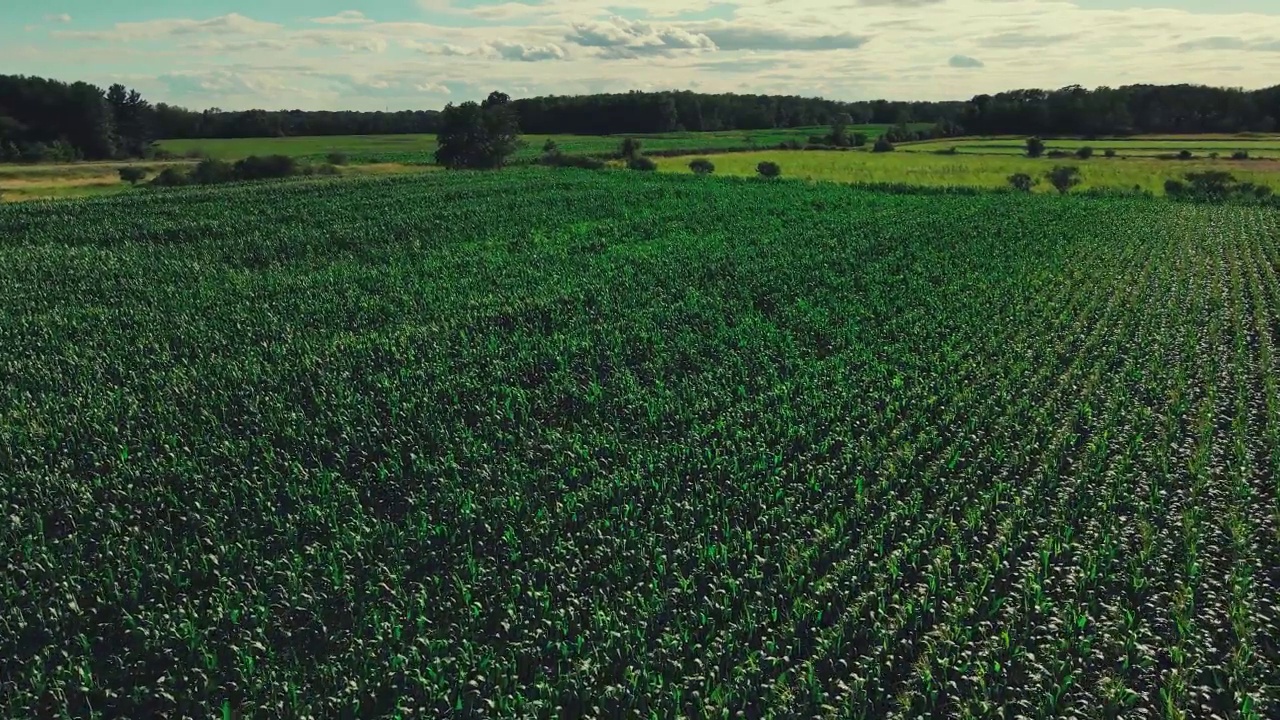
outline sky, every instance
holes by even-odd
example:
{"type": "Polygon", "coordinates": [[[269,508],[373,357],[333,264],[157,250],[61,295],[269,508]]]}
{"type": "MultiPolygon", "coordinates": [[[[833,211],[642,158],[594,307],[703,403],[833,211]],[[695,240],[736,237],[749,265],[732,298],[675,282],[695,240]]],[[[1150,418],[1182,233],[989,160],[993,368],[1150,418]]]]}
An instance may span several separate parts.
{"type": "Polygon", "coordinates": [[[514,97],[662,89],[804,95],[843,100],[896,99],[962,99],[1008,89],[1188,82],[1254,88],[1280,83],[1280,0],[603,0],[61,0],[0,0],[0,72],[129,85],[151,100],[200,109],[435,109],[502,89],[514,97]]]}

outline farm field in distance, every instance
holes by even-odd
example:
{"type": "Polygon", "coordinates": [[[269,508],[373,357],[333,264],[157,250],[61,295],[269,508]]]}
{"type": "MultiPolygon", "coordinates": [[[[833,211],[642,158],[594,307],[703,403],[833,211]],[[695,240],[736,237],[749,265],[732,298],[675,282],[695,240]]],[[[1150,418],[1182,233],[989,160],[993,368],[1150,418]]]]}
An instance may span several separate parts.
{"type": "MultiPolygon", "coordinates": [[[[159,140],[158,147],[180,155],[196,151],[217,159],[233,160],[252,155],[284,154],[306,160],[323,161],[328,154],[336,152],[347,154],[352,162],[432,164],[437,145],[435,134],[416,135],[382,135],[225,139],[159,140]]],[[[788,140],[806,141],[809,136],[829,133],[828,126],[777,129],[614,135],[522,135],[525,145],[515,156],[514,161],[532,161],[541,154],[544,143],[549,139],[554,140],[564,152],[574,154],[608,154],[616,151],[625,136],[641,139],[646,150],[693,150],[728,148],[774,147],[788,140]]],[[[859,125],[852,130],[875,138],[884,133],[890,125],[859,125]]]]}
{"type": "Polygon", "coordinates": [[[0,717],[159,717],[921,717],[1185,717],[1278,718],[1280,708],[1280,218],[1275,209],[1120,198],[882,193],[821,183],[516,167],[499,173],[446,173],[188,188],[0,208],[0,427],[0,556],[6,560],[0,603],[0,717]]]}
{"type": "MultiPolygon", "coordinates": [[[[1280,135],[1243,135],[1237,136],[1205,135],[1181,136],[1143,136],[1108,139],[1049,138],[1045,140],[1047,151],[1060,150],[1074,152],[1083,147],[1091,147],[1100,159],[1107,149],[1112,149],[1121,157],[1151,158],[1174,155],[1183,150],[1190,151],[1197,158],[1205,160],[1215,153],[1222,159],[1229,159],[1238,151],[1247,152],[1251,158],[1280,159],[1280,135]]],[[[1022,155],[1026,149],[1025,137],[986,138],[982,136],[940,139],[900,145],[899,151],[909,152],[937,152],[955,148],[956,152],[966,154],[989,154],[1022,155]]]]}
{"type": "MultiPolygon", "coordinates": [[[[1007,188],[1009,175],[1024,172],[1038,179],[1037,192],[1055,192],[1043,176],[1056,165],[1078,166],[1083,182],[1079,189],[1143,190],[1163,195],[1165,179],[1182,179],[1186,173],[1216,170],[1229,172],[1242,181],[1250,181],[1280,190],[1280,162],[1263,160],[1236,161],[1220,159],[1166,160],[1136,157],[1104,158],[1099,154],[1088,160],[1074,158],[1029,158],[1012,153],[979,154],[975,153],[940,154],[908,151],[918,145],[906,144],[893,153],[875,153],[863,151],[796,151],[768,150],[709,156],[719,175],[754,176],[761,161],[776,162],[781,168],[783,177],[843,183],[897,183],[930,187],[964,187],[1007,188]]],[[[696,155],[655,158],[659,170],[680,173],[691,173],[688,164],[696,155]]]]}

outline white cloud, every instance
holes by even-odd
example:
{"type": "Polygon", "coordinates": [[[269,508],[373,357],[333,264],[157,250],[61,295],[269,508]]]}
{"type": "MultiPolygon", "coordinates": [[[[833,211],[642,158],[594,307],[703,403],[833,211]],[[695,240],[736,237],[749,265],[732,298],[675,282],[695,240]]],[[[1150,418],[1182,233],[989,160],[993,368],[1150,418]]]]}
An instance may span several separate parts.
{"type": "Polygon", "coordinates": [[[116,41],[126,41],[164,38],[168,36],[200,35],[249,34],[268,33],[282,28],[279,24],[257,21],[236,13],[202,20],[186,19],[163,19],[139,22],[117,23],[109,30],[89,31],[60,31],[53,33],[56,38],[116,41]]]}
{"type": "Polygon", "coordinates": [[[72,15],[65,13],[61,13],[59,14],[50,14],[44,16],[45,21],[53,23],[59,23],[64,24],[72,22],[72,15]]]}
{"type": "Polygon", "coordinates": [[[321,24],[338,25],[369,24],[375,21],[364,16],[362,12],[355,10],[344,10],[332,16],[318,18],[314,18],[312,22],[321,24]]]}
{"type": "MultiPolygon", "coordinates": [[[[392,103],[417,108],[442,97],[446,88],[465,100],[498,87],[514,94],[565,93],[696,87],[707,92],[738,91],[812,94],[841,99],[904,98],[953,99],[1018,87],[1185,82],[1252,87],[1274,84],[1280,75],[1280,4],[1274,14],[1231,14],[1206,7],[1196,14],[1165,8],[1087,9],[1065,0],[650,0],[508,0],[478,7],[462,7],[460,0],[417,0],[418,9],[373,20],[356,9],[280,25],[234,13],[207,19],[162,19],[89,27],[81,17],[75,31],[35,29],[28,37],[37,49],[21,56],[21,70],[35,74],[79,52],[103,59],[85,62],[109,83],[115,75],[149,74],[160,95],[152,99],[205,107],[216,97],[263,106],[383,107],[392,103]],[[116,44],[108,53],[84,40],[116,44]],[[177,81],[159,83],[161,72],[177,81]]],[[[0,47],[0,60],[14,67],[15,50],[0,47]]]]}

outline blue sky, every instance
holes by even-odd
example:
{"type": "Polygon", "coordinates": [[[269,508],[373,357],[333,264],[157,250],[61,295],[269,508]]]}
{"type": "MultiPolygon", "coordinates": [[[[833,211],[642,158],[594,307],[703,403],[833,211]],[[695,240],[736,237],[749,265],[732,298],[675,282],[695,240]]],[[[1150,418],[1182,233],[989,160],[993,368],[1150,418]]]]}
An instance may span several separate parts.
{"type": "Polygon", "coordinates": [[[198,108],[436,108],[499,88],[516,95],[680,88],[714,91],[790,93],[846,99],[897,98],[944,99],[1017,87],[1187,82],[1256,87],[1280,82],[1280,0],[644,0],[71,0],[0,0],[0,71],[131,85],[152,99],[198,108]]]}

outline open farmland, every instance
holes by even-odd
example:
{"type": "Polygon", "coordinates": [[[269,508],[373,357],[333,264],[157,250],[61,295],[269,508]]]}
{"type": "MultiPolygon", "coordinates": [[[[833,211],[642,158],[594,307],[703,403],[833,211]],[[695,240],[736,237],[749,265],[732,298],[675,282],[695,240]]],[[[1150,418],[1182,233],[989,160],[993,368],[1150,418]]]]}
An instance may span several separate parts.
{"type": "MultiPolygon", "coordinates": [[[[1073,153],[1083,147],[1092,147],[1100,158],[1107,149],[1114,150],[1119,157],[1152,158],[1173,156],[1185,150],[1204,160],[1214,153],[1226,160],[1237,152],[1247,152],[1251,158],[1280,159],[1280,136],[1270,135],[1231,136],[1208,135],[1187,135],[1092,139],[1054,138],[1045,139],[1046,151],[1061,150],[1073,153]]],[[[902,145],[899,150],[907,152],[935,152],[954,148],[957,153],[991,155],[1023,155],[1026,150],[1025,137],[988,138],[984,137],[966,137],[941,139],[902,145]]]]}
{"type": "MultiPolygon", "coordinates": [[[[1008,188],[1008,176],[1024,172],[1039,180],[1038,192],[1053,193],[1054,189],[1045,179],[1045,174],[1058,165],[1078,166],[1082,179],[1080,189],[1131,190],[1135,188],[1163,195],[1165,179],[1181,179],[1186,173],[1213,170],[1229,172],[1237,179],[1280,189],[1280,163],[1263,160],[1238,161],[1205,159],[1181,161],[1134,157],[1109,159],[1096,155],[1091,160],[1042,158],[1032,159],[1012,153],[975,153],[941,154],[903,151],[915,145],[904,145],[897,152],[879,154],[866,151],[754,151],[711,156],[718,175],[754,176],[761,161],[775,162],[781,167],[783,177],[846,183],[886,183],[933,187],[1008,188]]],[[[656,158],[659,170],[678,173],[690,173],[689,162],[698,155],[656,158]]]]}
{"type": "MultiPolygon", "coordinates": [[[[436,147],[436,134],[424,135],[382,135],[220,139],[161,140],[158,144],[160,148],[179,155],[197,153],[219,159],[234,160],[253,155],[283,154],[306,160],[323,161],[328,154],[336,152],[348,155],[352,163],[400,163],[433,164],[436,147]]],[[[523,135],[524,146],[515,156],[515,162],[536,160],[548,138],[554,140],[564,152],[575,154],[606,155],[617,151],[624,137],[640,138],[646,151],[687,150],[691,152],[714,149],[746,149],[774,147],[792,139],[804,143],[809,136],[828,133],[828,127],[803,127],[782,129],[616,135],[523,135]]],[[[863,125],[850,129],[875,138],[884,133],[890,125],[863,125]]]]}
{"type": "Polygon", "coordinates": [[[1280,320],[1280,216],[1271,210],[1130,199],[882,194],[806,183],[529,169],[487,174],[456,173],[198,188],[0,208],[0,558],[0,717],[35,717],[868,717],[1200,717],[1280,717],[1280,320]]]}

